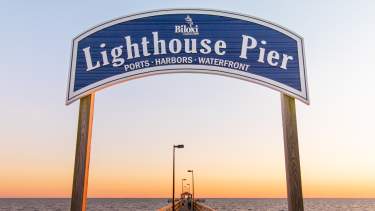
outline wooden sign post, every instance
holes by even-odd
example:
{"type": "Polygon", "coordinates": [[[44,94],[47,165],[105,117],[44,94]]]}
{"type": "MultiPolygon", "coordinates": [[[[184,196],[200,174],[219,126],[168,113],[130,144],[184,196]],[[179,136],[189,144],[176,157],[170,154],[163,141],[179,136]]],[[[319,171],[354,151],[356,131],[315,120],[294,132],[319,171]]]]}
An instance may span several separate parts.
{"type": "Polygon", "coordinates": [[[295,99],[284,94],[281,94],[282,122],[283,121],[284,146],[285,160],[286,175],[287,183],[288,205],[288,211],[304,211],[301,179],[300,163],[299,156],[298,138],[297,127],[296,114],[295,103],[295,99]]]}
{"type": "Polygon", "coordinates": [[[74,171],[73,184],[71,204],[71,211],[86,211],[87,198],[88,178],[89,172],[90,150],[91,143],[92,129],[93,116],[94,108],[94,94],[91,94],[80,99],[78,126],[76,148],[75,162],[74,171]]]}

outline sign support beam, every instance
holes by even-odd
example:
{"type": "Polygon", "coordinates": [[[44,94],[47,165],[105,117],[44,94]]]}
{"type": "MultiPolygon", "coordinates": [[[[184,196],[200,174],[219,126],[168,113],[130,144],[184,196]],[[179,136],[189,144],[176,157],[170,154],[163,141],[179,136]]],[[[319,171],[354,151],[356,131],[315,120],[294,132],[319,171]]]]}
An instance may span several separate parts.
{"type": "Polygon", "coordinates": [[[303,200],[302,187],[301,176],[298,141],[298,137],[296,116],[295,99],[284,94],[281,94],[282,121],[283,123],[284,145],[285,160],[286,176],[287,182],[288,204],[288,211],[304,211],[303,200]]]}
{"type": "Polygon", "coordinates": [[[78,124],[77,136],[76,149],[75,161],[73,183],[72,195],[71,206],[71,211],[86,211],[87,198],[88,178],[89,173],[90,151],[91,145],[92,129],[94,106],[94,94],[91,94],[80,99],[79,115],[78,124]]]}

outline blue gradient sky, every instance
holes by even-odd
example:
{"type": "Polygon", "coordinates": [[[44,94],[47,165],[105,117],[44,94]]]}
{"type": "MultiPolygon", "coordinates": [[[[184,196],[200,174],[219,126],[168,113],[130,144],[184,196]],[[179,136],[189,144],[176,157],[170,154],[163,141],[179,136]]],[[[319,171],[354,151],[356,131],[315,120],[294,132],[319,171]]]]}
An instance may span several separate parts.
{"type": "MultiPolygon", "coordinates": [[[[78,102],[68,106],[64,106],[72,38],[88,28],[114,18],[142,11],[163,8],[208,8],[233,11],[259,17],[279,24],[290,29],[304,37],[311,102],[310,106],[297,102],[297,107],[303,187],[305,197],[375,197],[375,171],[374,140],[375,98],[374,94],[375,62],[373,58],[375,46],[375,1],[194,1],[138,1],[3,1],[0,8],[1,39],[0,62],[0,87],[1,93],[0,114],[0,197],[70,196],[72,180],[78,108],[78,102]]],[[[187,147],[177,153],[177,178],[187,177],[186,169],[193,168],[197,171],[197,193],[202,196],[221,197],[285,197],[285,179],[280,104],[280,97],[277,92],[248,82],[217,76],[178,74],[151,77],[128,82],[100,91],[96,96],[90,177],[89,196],[161,197],[170,195],[171,147],[174,143],[184,143],[187,147]]]]}

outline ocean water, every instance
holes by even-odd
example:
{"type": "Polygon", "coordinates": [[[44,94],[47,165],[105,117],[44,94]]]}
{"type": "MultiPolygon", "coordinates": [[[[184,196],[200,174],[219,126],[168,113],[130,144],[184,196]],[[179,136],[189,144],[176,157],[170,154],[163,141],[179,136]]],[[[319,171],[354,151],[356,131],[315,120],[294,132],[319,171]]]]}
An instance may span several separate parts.
{"type": "MultiPolygon", "coordinates": [[[[205,204],[219,211],[257,211],[287,211],[287,203],[285,199],[206,199],[205,204]]],[[[127,210],[131,211],[144,210],[155,210],[166,205],[167,205],[167,199],[89,199],[87,211],[108,211],[112,210],[117,211],[127,210]]],[[[375,199],[305,199],[304,202],[306,211],[375,211],[375,199]]],[[[70,199],[0,199],[0,211],[67,211],[70,207],[70,199]]]]}

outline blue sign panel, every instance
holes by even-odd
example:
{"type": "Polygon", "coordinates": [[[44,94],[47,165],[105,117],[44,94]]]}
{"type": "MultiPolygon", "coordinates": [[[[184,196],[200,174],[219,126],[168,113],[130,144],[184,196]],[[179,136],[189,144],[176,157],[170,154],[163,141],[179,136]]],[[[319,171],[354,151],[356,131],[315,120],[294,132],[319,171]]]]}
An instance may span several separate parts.
{"type": "Polygon", "coordinates": [[[73,40],[73,48],[66,103],[69,104],[82,97],[105,87],[128,80],[157,74],[176,73],[204,73],[222,75],[254,82],[276,90],[298,99],[308,104],[309,100],[303,51],[303,42],[301,37],[282,27],[260,19],[236,13],[197,9],[176,9],[174,10],[164,10],[142,13],[121,18],[99,25],[81,34],[73,40]]]}

